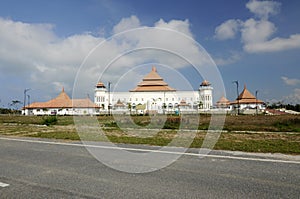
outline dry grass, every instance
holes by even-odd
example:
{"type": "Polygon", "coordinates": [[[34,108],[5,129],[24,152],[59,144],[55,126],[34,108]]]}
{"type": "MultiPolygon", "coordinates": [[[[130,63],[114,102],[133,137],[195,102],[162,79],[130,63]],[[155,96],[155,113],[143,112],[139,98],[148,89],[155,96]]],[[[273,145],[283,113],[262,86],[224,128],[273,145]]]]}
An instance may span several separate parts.
{"type": "MultiPolygon", "coordinates": [[[[98,132],[88,128],[85,133],[78,135],[72,117],[58,117],[57,125],[52,125],[48,126],[42,125],[44,117],[31,116],[31,117],[8,115],[0,115],[0,135],[13,136],[24,136],[48,138],[76,140],[85,139],[83,140],[104,141],[108,139],[113,142],[120,143],[142,144],[159,145],[163,146],[168,144],[178,135],[176,128],[178,128],[179,117],[169,117],[167,124],[175,129],[163,129],[159,130],[153,129],[120,129],[114,121],[113,117],[98,117],[98,121],[103,128],[104,134],[98,132]]],[[[295,154],[300,154],[300,116],[291,115],[277,116],[259,116],[244,115],[240,116],[227,116],[224,127],[228,131],[222,133],[214,149],[247,151],[252,152],[265,152],[295,154]]],[[[200,148],[207,131],[199,131],[196,135],[190,147],[200,148]]],[[[136,116],[131,119],[142,128],[147,127],[156,127],[149,125],[150,117],[140,117],[136,116]]],[[[211,115],[201,115],[198,129],[207,129],[211,118],[211,115]]],[[[175,145],[182,146],[192,137],[191,132],[187,131],[175,145]]],[[[190,127],[196,124],[192,117],[189,121],[184,121],[183,128],[190,127]]],[[[157,122],[165,122],[158,117],[157,122]]],[[[197,130],[197,126],[192,127],[197,130]]]]}

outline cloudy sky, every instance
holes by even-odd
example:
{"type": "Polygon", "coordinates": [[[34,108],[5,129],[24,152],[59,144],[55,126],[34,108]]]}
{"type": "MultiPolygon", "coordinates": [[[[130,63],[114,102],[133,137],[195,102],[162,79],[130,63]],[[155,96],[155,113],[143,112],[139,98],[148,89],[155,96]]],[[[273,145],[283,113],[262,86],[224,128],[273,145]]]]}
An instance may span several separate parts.
{"type": "Polygon", "coordinates": [[[100,78],[105,84],[110,80],[115,90],[130,90],[149,71],[152,65],[156,65],[159,72],[172,87],[183,89],[190,87],[196,90],[204,77],[217,85],[220,75],[225,87],[225,91],[215,91],[218,95],[224,94],[232,101],[236,96],[236,86],[231,82],[238,79],[240,92],[245,84],[253,94],[258,90],[259,99],[269,102],[300,103],[300,21],[300,0],[263,1],[219,0],[205,1],[191,0],[187,1],[159,0],[146,1],[124,0],[54,0],[50,1],[36,0],[2,0],[0,8],[0,107],[7,107],[12,100],[23,101],[25,88],[32,88],[28,93],[31,101],[45,101],[57,95],[63,87],[71,96],[74,86],[81,89],[77,97],[93,96],[93,87],[100,78]],[[180,82],[189,82],[184,85],[180,82]]]}

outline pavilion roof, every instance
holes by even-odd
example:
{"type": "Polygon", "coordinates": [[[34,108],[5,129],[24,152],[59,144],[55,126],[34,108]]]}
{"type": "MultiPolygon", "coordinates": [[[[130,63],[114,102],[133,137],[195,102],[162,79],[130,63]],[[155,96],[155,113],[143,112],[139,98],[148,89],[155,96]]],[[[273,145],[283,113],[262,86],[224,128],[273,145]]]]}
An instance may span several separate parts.
{"type": "Polygon", "coordinates": [[[98,88],[106,88],[103,82],[99,81],[96,86],[98,88]]]}
{"type": "Polygon", "coordinates": [[[130,92],[144,92],[149,91],[147,92],[162,91],[176,91],[175,89],[170,87],[163,79],[157,72],[156,67],[152,67],[152,68],[151,72],[146,75],[143,79],[134,89],[130,90],[130,92]]]}
{"type": "Polygon", "coordinates": [[[216,102],[217,106],[218,104],[229,105],[230,103],[230,101],[224,96],[223,96],[216,102]]]}
{"type": "Polygon", "coordinates": [[[244,85],[244,89],[243,90],[235,101],[231,102],[231,104],[252,104],[259,103],[257,104],[262,104],[265,103],[261,100],[256,99],[256,97],[252,94],[250,92],[246,87],[246,85],[244,85]]]}
{"type": "Polygon", "coordinates": [[[125,104],[120,101],[122,100],[118,99],[117,103],[113,106],[116,107],[125,107],[125,104]]]}
{"type": "Polygon", "coordinates": [[[31,108],[42,108],[40,109],[47,108],[95,108],[98,106],[88,98],[82,99],[70,99],[70,97],[65,93],[64,88],[62,91],[57,97],[50,100],[46,102],[34,102],[27,106],[25,106],[26,109],[31,108]]]}

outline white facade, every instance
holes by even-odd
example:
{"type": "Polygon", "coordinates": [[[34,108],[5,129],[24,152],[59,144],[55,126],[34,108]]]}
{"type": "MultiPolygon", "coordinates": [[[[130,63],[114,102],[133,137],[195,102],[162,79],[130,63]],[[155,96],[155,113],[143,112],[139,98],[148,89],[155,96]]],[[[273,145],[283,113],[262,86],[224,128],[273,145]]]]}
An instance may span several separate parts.
{"type": "Polygon", "coordinates": [[[57,97],[50,100],[46,102],[36,102],[32,103],[27,106],[23,107],[22,114],[27,115],[87,115],[96,114],[97,110],[99,110],[99,107],[94,104],[91,100],[87,98],[83,99],[70,99],[68,95],[64,92],[64,88],[62,91],[57,97]]]}
{"type": "Polygon", "coordinates": [[[157,72],[156,67],[152,67],[152,69],[142,80],[136,87],[128,92],[110,92],[110,83],[108,84],[109,89],[106,89],[105,85],[101,82],[96,85],[94,97],[94,103],[100,107],[100,112],[110,112],[111,110],[116,112],[131,113],[133,110],[137,113],[160,113],[158,114],[167,113],[178,113],[183,111],[188,112],[197,112],[200,110],[210,110],[213,105],[212,88],[209,82],[205,80],[201,83],[200,88],[196,91],[179,91],[169,86],[157,72]]]}
{"type": "Polygon", "coordinates": [[[203,109],[208,110],[212,108],[213,103],[212,92],[213,88],[208,83],[207,85],[202,83],[200,86],[199,91],[200,96],[200,100],[203,104],[202,103],[203,109]]]}
{"type": "Polygon", "coordinates": [[[40,116],[47,115],[90,115],[95,114],[95,108],[89,107],[91,108],[27,108],[24,110],[22,110],[22,114],[25,115],[36,115],[40,116]]]}
{"type": "Polygon", "coordinates": [[[256,109],[256,108],[260,110],[266,109],[265,108],[264,104],[248,103],[250,104],[240,104],[240,110],[243,110],[256,109]]]}
{"type": "Polygon", "coordinates": [[[146,108],[142,111],[155,111],[158,113],[162,113],[165,111],[171,111],[182,110],[197,111],[198,109],[205,110],[209,110],[213,107],[212,86],[201,86],[198,91],[172,91],[140,92],[108,92],[105,87],[98,87],[96,86],[95,90],[94,103],[100,107],[100,111],[108,111],[108,106],[110,103],[112,111],[121,109],[128,110],[131,108],[133,111],[138,105],[142,105],[146,108]],[[123,103],[124,107],[118,107],[115,105],[119,102],[123,103]]]}

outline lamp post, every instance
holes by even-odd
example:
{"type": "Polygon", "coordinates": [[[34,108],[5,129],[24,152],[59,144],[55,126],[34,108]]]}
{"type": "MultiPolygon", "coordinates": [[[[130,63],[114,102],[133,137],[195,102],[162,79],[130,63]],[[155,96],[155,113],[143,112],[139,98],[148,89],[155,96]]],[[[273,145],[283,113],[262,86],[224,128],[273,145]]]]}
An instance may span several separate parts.
{"type": "Polygon", "coordinates": [[[237,88],[237,100],[238,106],[237,108],[238,112],[238,116],[239,114],[240,110],[239,112],[240,107],[239,102],[239,92],[238,87],[239,89],[239,84],[238,80],[232,82],[235,83],[237,88]]]}
{"type": "Polygon", "coordinates": [[[27,105],[29,106],[30,104],[30,95],[27,95],[28,101],[27,105]]]}
{"type": "Polygon", "coordinates": [[[255,91],[256,103],[256,115],[258,115],[258,107],[257,100],[258,90],[255,91]]]}
{"type": "Polygon", "coordinates": [[[111,108],[110,105],[110,92],[111,82],[108,82],[108,115],[110,116],[111,115],[110,108],[111,108]]]}
{"type": "Polygon", "coordinates": [[[88,107],[87,105],[88,115],[90,115],[90,110],[89,103],[90,97],[88,93],[87,94],[87,99],[88,107]]]}
{"type": "Polygon", "coordinates": [[[163,114],[165,114],[166,103],[165,100],[165,90],[163,94],[164,94],[163,105],[162,109],[163,107],[163,114]]]}
{"type": "Polygon", "coordinates": [[[25,116],[25,112],[26,100],[26,95],[27,91],[32,90],[29,88],[25,89],[24,90],[24,104],[23,102],[24,110],[24,114],[25,116]]]}

